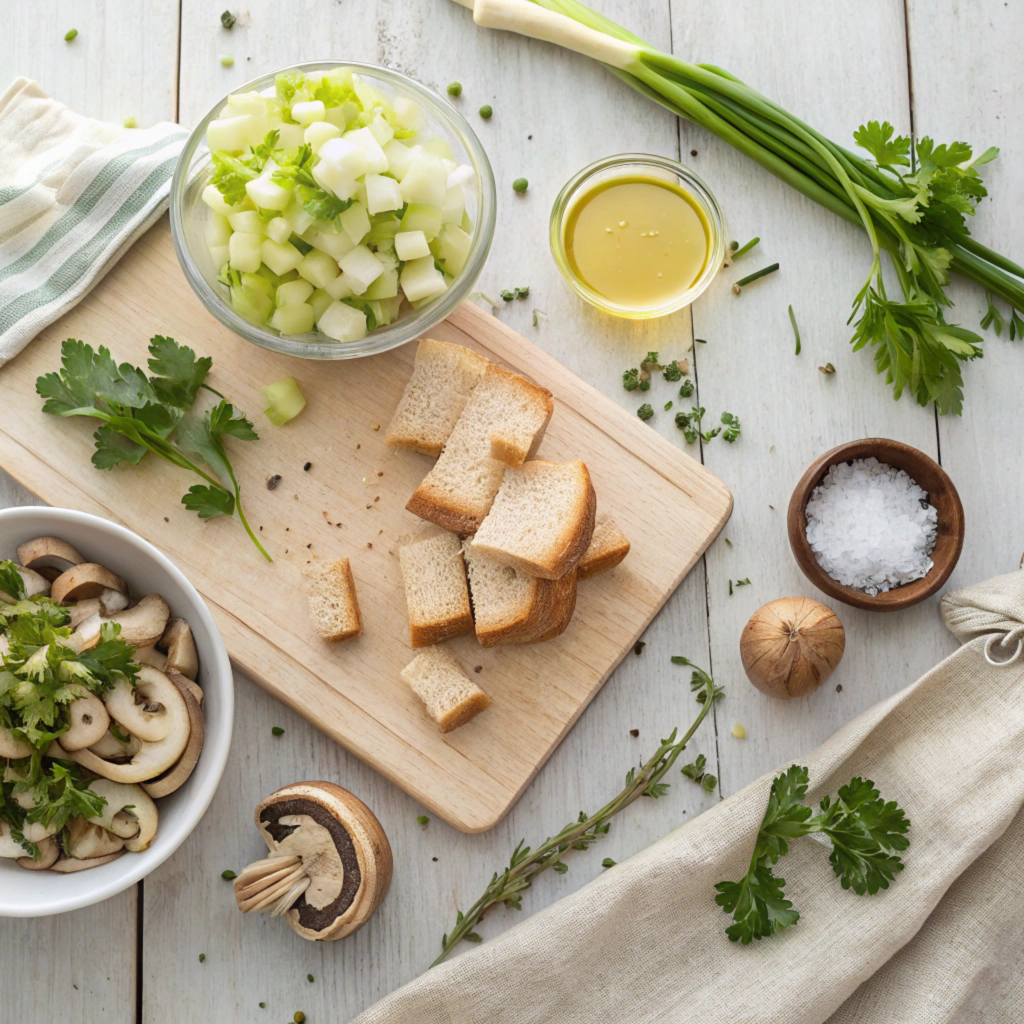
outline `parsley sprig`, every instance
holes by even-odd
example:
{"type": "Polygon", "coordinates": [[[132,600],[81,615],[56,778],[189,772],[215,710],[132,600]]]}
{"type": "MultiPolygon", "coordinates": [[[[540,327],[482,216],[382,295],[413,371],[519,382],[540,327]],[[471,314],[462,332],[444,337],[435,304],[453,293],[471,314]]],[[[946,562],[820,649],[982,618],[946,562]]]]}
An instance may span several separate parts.
{"type": "Polygon", "coordinates": [[[833,846],[829,858],[842,887],[860,895],[872,895],[886,888],[903,866],[899,853],[908,848],[909,820],[895,802],[885,802],[872,781],[857,777],[841,788],[834,800],[826,796],[819,805],[821,813],[815,816],[811,807],[803,803],[809,784],[808,768],[794,765],[773,780],[767,808],[755,844],[748,871],[741,880],[718,882],[716,901],[734,921],[725,931],[732,941],[747,944],[782,931],[796,923],[801,916],[784,894],[785,879],[776,876],[771,868],[789,851],[789,843],[804,836],[821,833],[833,846]]]}
{"type": "Polygon", "coordinates": [[[684,658],[676,656],[671,661],[693,667],[690,686],[702,708],[683,737],[678,738],[676,729],[664,740],[651,758],[627,773],[623,790],[611,801],[593,815],[581,811],[577,820],[568,824],[557,834],[535,848],[527,847],[522,840],[511,856],[508,867],[493,876],[484,893],[466,912],[458,911],[454,928],[443,936],[441,953],[432,966],[441,963],[460,941],[481,942],[482,938],[475,929],[488,911],[500,903],[521,911],[522,892],[529,887],[536,876],[550,868],[561,874],[568,872],[568,865],[561,858],[570,851],[587,849],[608,833],[612,818],[642,796],[658,798],[665,794],[669,784],[662,781],[723,692],[707,673],[684,658]]]}
{"type": "Polygon", "coordinates": [[[272,560],[248,524],[241,504],[240,487],[224,446],[224,439],[258,440],[251,421],[204,382],[213,362],[209,357],[197,358],[193,350],[159,334],[150,340],[148,367],[152,376],[126,362],[118,365],[104,346],[95,351],[82,341],[69,339],[62,345],[62,370],[37,378],[36,390],[45,400],[43,412],[64,417],[90,416],[103,423],[94,435],[95,447],[91,462],[99,469],[110,469],[122,462],[137,465],[148,451],[201,477],[206,483],[192,486],[181,502],[202,518],[236,514],[253,542],[266,559],[272,560]],[[221,398],[219,403],[202,414],[192,408],[201,388],[221,398]],[[216,476],[201,467],[204,463],[216,476]]]}

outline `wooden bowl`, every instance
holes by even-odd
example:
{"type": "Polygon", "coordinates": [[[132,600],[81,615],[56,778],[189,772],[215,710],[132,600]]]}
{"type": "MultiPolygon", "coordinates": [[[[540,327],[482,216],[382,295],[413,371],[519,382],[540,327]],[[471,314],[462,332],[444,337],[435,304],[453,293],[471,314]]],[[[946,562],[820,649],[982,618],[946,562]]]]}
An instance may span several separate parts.
{"type": "Polygon", "coordinates": [[[854,607],[875,611],[893,611],[907,608],[924,600],[936,592],[950,576],[961,554],[965,530],[964,511],[957,491],[949,477],[937,463],[921,451],[897,441],[881,438],[867,438],[838,446],[818,458],[805,472],[794,490],[789,506],[787,519],[790,544],[799,567],[810,581],[826,594],[854,607]],[[874,596],[836,582],[819,564],[806,537],[806,506],[813,491],[830,467],[839,463],[873,456],[881,462],[903,470],[926,491],[930,502],[937,509],[937,539],[932,555],[933,567],[923,578],[874,596]]]}

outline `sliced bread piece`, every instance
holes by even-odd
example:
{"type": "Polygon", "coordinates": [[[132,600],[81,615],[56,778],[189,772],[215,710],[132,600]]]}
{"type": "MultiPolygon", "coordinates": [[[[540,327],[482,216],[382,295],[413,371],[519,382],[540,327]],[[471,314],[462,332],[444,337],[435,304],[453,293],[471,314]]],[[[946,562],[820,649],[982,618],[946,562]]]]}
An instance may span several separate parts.
{"type": "Polygon", "coordinates": [[[455,534],[445,533],[401,548],[399,554],[407,601],[411,643],[413,648],[424,647],[474,631],[461,541],[455,534]]]}
{"type": "Polygon", "coordinates": [[[310,615],[313,626],[322,639],[328,642],[339,642],[362,634],[362,622],[349,560],[343,557],[335,561],[313,563],[304,571],[310,582],[308,596],[310,615]]]}
{"type": "Polygon", "coordinates": [[[386,446],[405,448],[436,457],[440,454],[462,412],[471,393],[483,376],[489,362],[486,358],[463,346],[424,338],[418,345],[412,377],[407,385],[384,438],[386,446]]]}
{"type": "Polygon", "coordinates": [[[450,531],[463,535],[474,534],[488,512],[501,484],[506,464],[493,456],[492,439],[500,436],[500,448],[507,460],[518,459],[520,464],[538,444],[553,410],[553,399],[550,392],[499,366],[491,364],[472,393],[436,464],[415,492],[406,507],[409,511],[450,531]]]}
{"type": "Polygon", "coordinates": [[[584,580],[611,569],[623,561],[630,549],[630,543],[612,518],[605,514],[600,514],[596,517],[594,530],[590,544],[577,566],[578,578],[584,580]]]}
{"type": "Polygon", "coordinates": [[[508,469],[490,510],[473,539],[476,549],[496,560],[530,575],[555,580],[575,568],[591,542],[596,514],[596,498],[586,465],[579,460],[563,463],[535,460],[526,463],[519,469],[508,469]]]}
{"type": "Polygon", "coordinates": [[[437,645],[420,652],[401,673],[402,678],[423,702],[428,712],[435,720],[442,733],[447,733],[466,723],[491,704],[491,700],[476,684],[465,675],[451,649],[445,645],[437,645]]]}
{"type": "Polygon", "coordinates": [[[498,562],[478,551],[473,543],[467,541],[465,548],[477,640],[484,647],[533,643],[553,638],[563,632],[572,617],[576,601],[576,576],[574,572],[566,573],[560,580],[547,580],[529,576],[511,567],[498,562]]]}

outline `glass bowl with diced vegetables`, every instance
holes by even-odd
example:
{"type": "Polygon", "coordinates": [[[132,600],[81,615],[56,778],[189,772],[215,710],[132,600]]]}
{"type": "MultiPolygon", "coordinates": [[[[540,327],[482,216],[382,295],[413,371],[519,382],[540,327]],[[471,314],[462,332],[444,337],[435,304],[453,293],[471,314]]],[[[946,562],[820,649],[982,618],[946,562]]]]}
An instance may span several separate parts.
{"type": "Polygon", "coordinates": [[[298,65],[252,81],[220,101],[191,134],[176,170],[171,189],[171,224],[177,256],[193,289],[217,320],[256,345],[285,354],[314,359],[346,359],[383,352],[416,338],[447,316],[470,294],[489,251],[495,223],[495,185],[487,155],[466,120],[437,94],[402,73],[374,65],[327,61],[298,65]]]}

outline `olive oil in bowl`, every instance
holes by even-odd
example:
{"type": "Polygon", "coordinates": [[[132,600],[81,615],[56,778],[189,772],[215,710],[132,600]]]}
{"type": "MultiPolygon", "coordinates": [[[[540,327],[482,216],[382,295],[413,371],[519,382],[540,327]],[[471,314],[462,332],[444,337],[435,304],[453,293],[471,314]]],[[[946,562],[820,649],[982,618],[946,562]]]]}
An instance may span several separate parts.
{"type": "Polygon", "coordinates": [[[716,200],[701,180],[681,164],[658,157],[629,155],[610,158],[585,169],[562,190],[552,214],[551,239],[555,259],[570,285],[593,305],[615,315],[638,319],[659,317],[688,305],[707,287],[724,258],[724,225],[716,200]]]}

